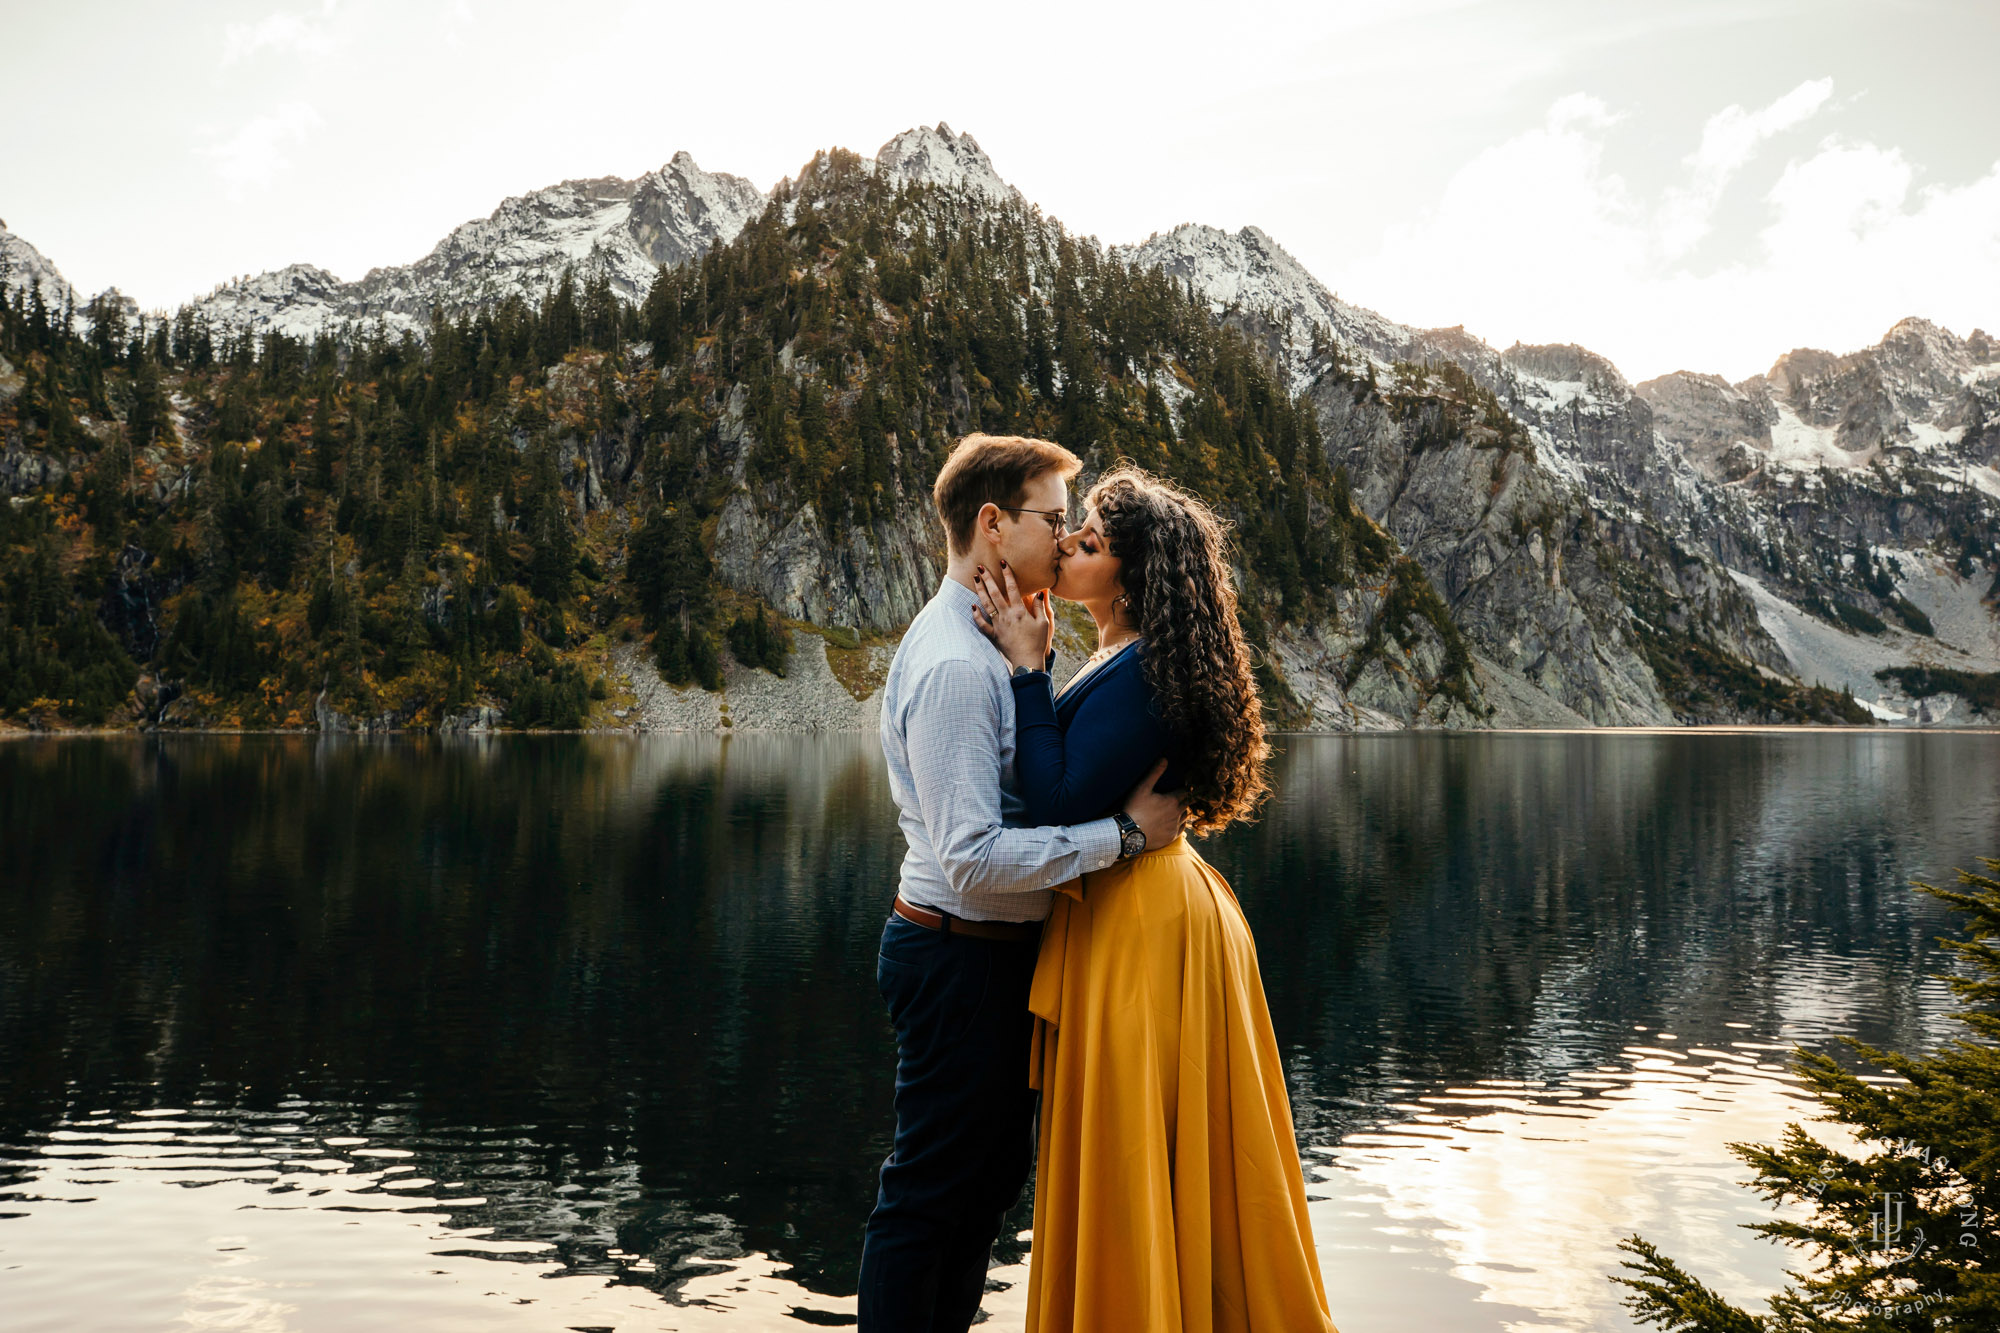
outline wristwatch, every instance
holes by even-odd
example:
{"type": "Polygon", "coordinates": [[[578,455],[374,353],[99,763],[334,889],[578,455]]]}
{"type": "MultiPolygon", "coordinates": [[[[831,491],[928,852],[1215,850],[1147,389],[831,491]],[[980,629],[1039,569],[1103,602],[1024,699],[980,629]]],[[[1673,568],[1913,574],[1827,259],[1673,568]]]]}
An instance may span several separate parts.
{"type": "Polygon", "coordinates": [[[1116,822],[1120,831],[1120,850],[1118,859],[1122,860],[1131,858],[1145,851],[1147,843],[1146,834],[1131,817],[1123,811],[1118,811],[1111,816],[1116,822]]]}
{"type": "Polygon", "coordinates": [[[1023,665],[1016,665],[1012,668],[1011,677],[1016,678],[1026,675],[1037,674],[1041,669],[1023,665]]]}

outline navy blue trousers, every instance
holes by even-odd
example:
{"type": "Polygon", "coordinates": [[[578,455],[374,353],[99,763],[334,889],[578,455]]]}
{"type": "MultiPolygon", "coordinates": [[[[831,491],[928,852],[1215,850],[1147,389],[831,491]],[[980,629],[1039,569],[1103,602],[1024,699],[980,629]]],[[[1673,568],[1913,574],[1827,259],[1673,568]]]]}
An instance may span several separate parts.
{"type": "Polygon", "coordinates": [[[1037,945],[986,940],[927,929],[891,914],[881,937],[877,979],[898,1039],[894,1148],[881,1168],[877,1201],[868,1221],[860,1270],[859,1325],[862,1333],[964,1333],[978,1312],[992,1248],[1006,1212],[1018,1199],[1033,1164],[1036,1096],[1027,1083],[1033,1019],[1027,1008],[1037,945]]]}

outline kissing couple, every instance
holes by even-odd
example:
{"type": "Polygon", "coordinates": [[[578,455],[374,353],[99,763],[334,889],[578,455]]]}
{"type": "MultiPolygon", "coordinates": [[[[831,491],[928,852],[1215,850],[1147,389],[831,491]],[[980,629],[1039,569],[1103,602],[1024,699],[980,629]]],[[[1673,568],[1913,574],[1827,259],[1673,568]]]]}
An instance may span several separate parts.
{"type": "Polygon", "coordinates": [[[1286,1088],[1249,928],[1227,883],[1188,842],[1247,816],[1267,790],[1260,699],[1240,627],[1221,523],[1200,500],[1131,466],[1107,473],[1089,491],[1080,528],[1065,526],[1078,457],[1048,440],[970,434],[950,453],[932,492],[950,546],[946,577],[904,634],[883,688],[881,735],[907,853],[880,946],[877,979],[896,1033],[895,1136],[865,1233],[858,1294],[861,1333],[961,1333],[977,1318],[997,1231],[1035,1166],[1028,1333],[1334,1333],[1313,1244],[1286,1088]],[[1053,595],[1081,606],[1097,624],[1098,649],[1058,694],[1053,687],[1053,595]]]}

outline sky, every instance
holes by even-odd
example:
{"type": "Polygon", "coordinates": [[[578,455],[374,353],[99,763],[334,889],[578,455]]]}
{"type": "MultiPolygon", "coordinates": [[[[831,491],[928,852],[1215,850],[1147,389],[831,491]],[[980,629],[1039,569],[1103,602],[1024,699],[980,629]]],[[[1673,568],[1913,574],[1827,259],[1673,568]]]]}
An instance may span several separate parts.
{"type": "Polygon", "coordinates": [[[1393,0],[1115,6],[1029,1],[1007,6],[620,3],[616,0],[315,0],[188,4],[6,1],[0,61],[0,217],[88,295],[114,284],[150,309],[170,309],[234,277],[306,261],[348,278],[422,257],[451,229],[515,195],[574,177],[641,175],[686,148],[700,164],[769,186],[828,145],[870,153],[903,128],[942,121],[976,136],[1003,176],[1074,231],[1125,243],[1185,222],[1261,227],[1343,298],[1418,327],[1459,325],[1492,343],[1577,342],[1610,357],[1633,381],[1683,368],[1745,378],[1796,346],[1857,350],[1909,315],[2000,334],[2000,5],[1988,0],[1587,0],[1393,0]]]}

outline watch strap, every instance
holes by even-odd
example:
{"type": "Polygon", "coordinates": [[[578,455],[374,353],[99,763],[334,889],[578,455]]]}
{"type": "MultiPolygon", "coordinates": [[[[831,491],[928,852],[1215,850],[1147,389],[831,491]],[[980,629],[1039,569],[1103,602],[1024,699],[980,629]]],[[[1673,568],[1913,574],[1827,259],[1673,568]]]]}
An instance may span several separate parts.
{"type": "Polygon", "coordinates": [[[1143,852],[1146,846],[1146,839],[1143,831],[1127,813],[1122,811],[1115,812],[1112,817],[1120,830],[1120,842],[1119,859],[1124,860],[1143,852]]]}

